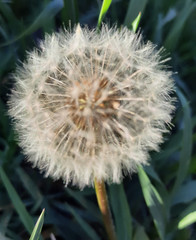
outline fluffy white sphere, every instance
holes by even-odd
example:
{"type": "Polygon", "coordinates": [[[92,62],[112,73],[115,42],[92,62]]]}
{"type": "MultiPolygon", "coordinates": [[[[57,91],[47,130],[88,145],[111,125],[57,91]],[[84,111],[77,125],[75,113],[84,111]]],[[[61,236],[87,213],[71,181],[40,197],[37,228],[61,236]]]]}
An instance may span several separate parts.
{"type": "Polygon", "coordinates": [[[17,69],[15,76],[15,86],[9,102],[11,116],[14,120],[14,124],[19,136],[20,145],[30,161],[55,179],[62,178],[66,185],[70,182],[82,188],[86,185],[91,185],[94,179],[119,183],[124,174],[134,171],[138,165],[147,163],[148,152],[152,150],[158,150],[158,146],[163,140],[162,136],[171,120],[171,114],[173,110],[173,100],[169,95],[173,90],[173,82],[171,78],[171,72],[166,71],[160,56],[160,51],[155,51],[155,45],[149,42],[143,43],[141,37],[124,28],[119,29],[103,26],[99,33],[95,30],[83,29],[78,25],[73,32],[64,30],[59,33],[47,35],[39,48],[28,54],[27,62],[17,69]]]}

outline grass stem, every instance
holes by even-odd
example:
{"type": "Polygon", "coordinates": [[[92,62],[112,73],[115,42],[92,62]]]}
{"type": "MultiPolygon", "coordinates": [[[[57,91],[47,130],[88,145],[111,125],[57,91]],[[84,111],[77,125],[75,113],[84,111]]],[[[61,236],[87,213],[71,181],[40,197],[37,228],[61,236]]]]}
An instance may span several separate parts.
{"type": "Polygon", "coordinates": [[[109,205],[108,200],[107,194],[104,181],[97,181],[95,178],[94,182],[95,186],[95,190],[98,203],[100,210],[102,214],[103,220],[105,227],[106,231],[108,235],[109,240],[117,240],[115,231],[112,217],[109,205]]]}

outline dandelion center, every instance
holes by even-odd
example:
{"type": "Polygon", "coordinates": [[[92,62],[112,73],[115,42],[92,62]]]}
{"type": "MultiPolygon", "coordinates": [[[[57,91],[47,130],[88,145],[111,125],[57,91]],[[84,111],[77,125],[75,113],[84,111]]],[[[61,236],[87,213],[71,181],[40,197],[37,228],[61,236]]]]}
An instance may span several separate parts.
{"type": "Polygon", "coordinates": [[[74,99],[69,99],[69,109],[71,117],[73,121],[77,127],[82,129],[86,129],[90,126],[96,131],[101,124],[101,122],[107,120],[108,118],[115,117],[116,113],[116,109],[119,107],[120,103],[117,99],[117,95],[114,94],[110,85],[109,87],[109,81],[105,78],[96,81],[86,80],[82,81],[81,83],[77,82],[74,84],[73,88],[78,88],[78,96],[74,99]]]}

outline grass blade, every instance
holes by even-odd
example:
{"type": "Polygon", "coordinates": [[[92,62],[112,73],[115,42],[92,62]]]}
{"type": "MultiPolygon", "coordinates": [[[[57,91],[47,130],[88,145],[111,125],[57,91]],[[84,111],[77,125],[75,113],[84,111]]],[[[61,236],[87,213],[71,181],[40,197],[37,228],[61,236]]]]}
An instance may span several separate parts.
{"type": "Polygon", "coordinates": [[[16,191],[11,183],[8,178],[2,167],[0,165],[0,176],[5,187],[12,202],[21,220],[27,231],[31,234],[32,231],[34,226],[34,223],[32,218],[27,211],[24,205],[16,191]]]}
{"type": "Polygon", "coordinates": [[[183,110],[183,126],[184,124],[183,132],[181,150],[179,164],[179,166],[175,183],[173,188],[172,195],[173,197],[175,194],[175,193],[178,189],[184,180],[186,176],[190,163],[191,159],[192,145],[192,127],[191,112],[189,104],[184,95],[178,90],[176,91],[182,106],[183,110]]]}
{"type": "Polygon", "coordinates": [[[96,219],[98,221],[102,222],[102,219],[101,214],[99,210],[95,204],[91,201],[87,200],[81,193],[81,192],[70,190],[72,189],[66,188],[66,192],[73,198],[83,207],[87,209],[89,213],[91,213],[95,220],[96,219]]]}
{"type": "Polygon", "coordinates": [[[187,203],[193,201],[195,198],[196,200],[196,191],[193,191],[193,189],[196,189],[196,180],[191,180],[185,184],[182,185],[176,193],[173,200],[172,205],[178,204],[181,203],[187,203]]]}
{"type": "Polygon", "coordinates": [[[138,16],[136,18],[132,23],[131,25],[132,27],[133,32],[135,33],[137,30],[141,17],[141,12],[139,12],[138,16]]]}
{"type": "Polygon", "coordinates": [[[97,28],[100,28],[101,23],[110,6],[112,2],[112,0],[103,0],[102,6],[101,9],[98,20],[97,28]]]}
{"type": "Polygon", "coordinates": [[[14,211],[7,209],[9,210],[5,210],[1,213],[0,220],[0,239],[2,240],[5,236],[7,232],[9,223],[11,219],[13,212],[14,211]]]}
{"type": "Polygon", "coordinates": [[[192,0],[186,0],[188,1],[184,1],[185,5],[182,9],[178,14],[168,35],[165,41],[164,46],[170,51],[174,51],[174,50],[177,45],[177,43],[183,30],[185,24],[188,18],[192,12],[193,11],[196,9],[196,2],[192,3],[192,0]]]}
{"type": "Polygon", "coordinates": [[[114,184],[113,184],[109,186],[109,189],[111,204],[114,215],[116,227],[117,236],[119,240],[131,240],[132,238],[132,220],[129,207],[124,189],[123,184],[118,184],[120,185],[114,184]]]}
{"type": "Polygon", "coordinates": [[[64,0],[64,8],[62,10],[62,16],[63,22],[67,25],[65,26],[69,26],[71,22],[71,27],[73,23],[74,24],[78,22],[78,5],[76,0],[64,0]]]}
{"type": "Polygon", "coordinates": [[[133,240],[149,240],[148,236],[147,236],[143,227],[142,226],[138,226],[135,233],[133,240]]]}
{"type": "Polygon", "coordinates": [[[185,228],[190,225],[196,222],[196,211],[190,213],[181,220],[178,225],[178,229],[182,229],[185,228]]]}
{"type": "Polygon", "coordinates": [[[156,172],[152,166],[153,165],[148,165],[150,166],[145,166],[144,171],[145,169],[145,171],[148,175],[149,176],[156,181],[158,185],[157,186],[157,187],[159,194],[161,197],[164,203],[165,207],[167,211],[168,212],[165,212],[168,217],[169,215],[169,207],[167,206],[170,206],[170,200],[168,192],[165,185],[163,183],[156,172]]]}
{"type": "Polygon", "coordinates": [[[4,17],[5,17],[8,22],[8,26],[10,26],[11,28],[12,24],[15,24],[15,27],[20,28],[21,26],[21,24],[14,14],[14,12],[13,12],[11,7],[7,4],[2,2],[0,2],[0,13],[1,11],[4,17]]]}
{"type": "Polygon", "coordinates": [[[32,233],[30,239],[28,240],[38,240],[40,236],[42,228],[44,221],[44,216],[45,210],[44,208],[40,216],[37,221],[32,233]]]}
{"type": "Polygon", "coordinates": [[[151,183],[147,175],[141,166],[138,169],[138,173],[140,182],[142,189],[145,201],[148,207],[153,218],[154,223],[156,227],[161,240],[163,240],[165,237],[166,215],[165,217],[166,212],[164,206],[163,200],[161,198],[159,194],[155,188],[151,183]]]}
{"type": "Polygon", "coordinates": [[[185,228],[190,225],[196,222],[196,204],[195,202],[193,203],[186,209],[185,210],[182,214],[181,217],[182,215],[181,219],[178,224],[178,229],[182,229],[185,228]]]}
{"type": "Polygon", "coordinates": [[[66,204],[66,207],[74,217],[75,219],[80,225],[89,237],[94,240],[100,240],[99,236],[97,234],[91,226],[86,223],[79,215],[75,210],[75,209],[70,206],[71,205],[66,204]]]}
{"type": "Polygon", "coordinates": [[[38,209],[38,208],[41,204],[43,200],[43,196],[38,187],[33,181],[30,177],[21,167],[17,167],[16,170],[16,172],[18,176],[23,184],[26,190],[31,196],[34,199],[35,203],[33,210],[34,211],[38,209]]]}
{"type": "Polygon", "coordinates": [[[13,43],[25,36],[30,34],[37,30],[37,29],[41,27],[48,22],[48,20],[52,18],[62,9],[64,5],[63,4],[63,0],[52,0],[39,15],[31,25],[24,31],[13,39],[6,42],[0,45],[0,47],[3,47],[13,43]]]}
{"type": "Polygon", "coordinates": [[[124,21],[124,25],[125,25],[129,28],[131,27],[132,23],[137,17],[140,12],[143,13],[147,3],[147,0],[130,0],[128,10],[124,21]]]}
{"type": "Polygon", "coordinates": [[[5,237],[0,231],[0,239],[3,240],[10,240],[12,239],[5,237]]]}

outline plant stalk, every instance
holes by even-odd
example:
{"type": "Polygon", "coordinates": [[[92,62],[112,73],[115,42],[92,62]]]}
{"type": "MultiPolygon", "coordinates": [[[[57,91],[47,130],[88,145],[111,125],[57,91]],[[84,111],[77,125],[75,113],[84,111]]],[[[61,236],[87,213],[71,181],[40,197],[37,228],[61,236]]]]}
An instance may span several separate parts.
{"type": "Polygon", "coordinates": [[[108,235],[109,240],[117,240],[115,231],[112,217],[109,205],[108,200],[107,194],[104,181],[97,181],[95,178],[94,182],[96,195],[99,207],[102,214],[102,216],[106,231],[108,235]]]}

